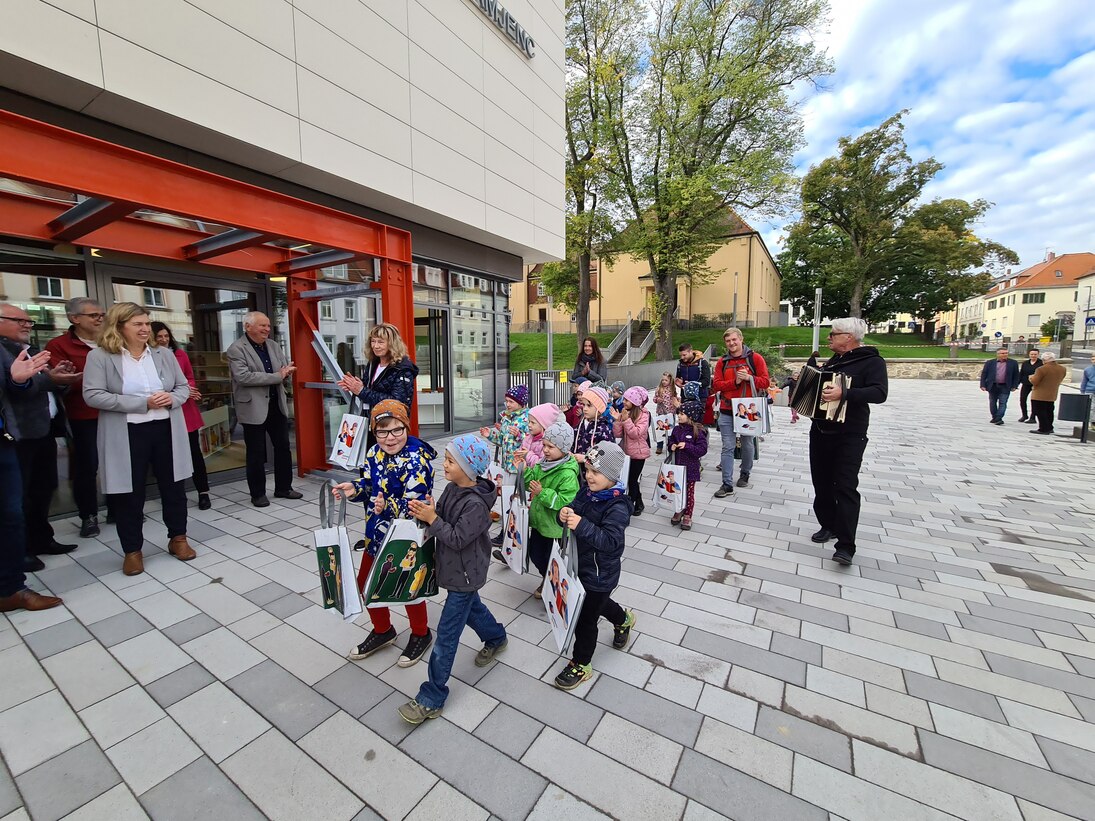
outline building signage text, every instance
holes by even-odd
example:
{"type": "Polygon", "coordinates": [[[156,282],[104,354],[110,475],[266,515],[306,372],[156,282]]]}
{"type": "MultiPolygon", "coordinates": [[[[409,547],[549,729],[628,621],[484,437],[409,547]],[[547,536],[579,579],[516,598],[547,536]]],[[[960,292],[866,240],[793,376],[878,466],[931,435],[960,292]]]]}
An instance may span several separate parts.
{"type": "Polygon", "coordinates": [[[498,0],[471,0],[485,16],[495,24],[507,38],[511,40],[529,59],[535,56],[535,43],[533,39],[527,32],[498,0]]]}

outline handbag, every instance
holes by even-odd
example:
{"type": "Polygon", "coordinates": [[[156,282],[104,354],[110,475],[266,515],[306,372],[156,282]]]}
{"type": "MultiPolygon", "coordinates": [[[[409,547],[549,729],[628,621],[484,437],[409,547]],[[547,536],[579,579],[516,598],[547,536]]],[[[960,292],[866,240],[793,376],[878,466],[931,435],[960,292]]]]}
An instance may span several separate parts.
{"type": "Polygon", "coordinates": [[[758,396],[753,378],[751,374],[748,381],[750,394],[733,400],[733,421],[735,434],[741,437],[757,437],[767,434],[770,430],[768,411],[768,404],[765,397],[758,396]]]}
{"type": "Polygon", "coordinates": [[[329,458],[329,462],[349,470],[355,470],[361,465],[363,452],[369,429],[369,423],[359,398],[355,396],[351,398],[348,410],[343,416],[336,433],[329,458]]]}
{"type": "Polygon", "coordinates": [[[415,604],[438,594],[435,553],[436,539],[426,537],[424,529],[411,519],[396,519],[391,524],[366,578],[362,591],[366,607],[373,608],[415,604]]]}
{"type": "Polygon", "coordinates": [[[525,474],[523,469],[517,476],[514,492],[506,517],[506,524],[503,530],[503,540],[501,550],[506,564],[518,575],[528,572],[529,559],[527,550],[529,535],[529,508],[525,483],[525,474]]]}
{"type": "MultiPolygon", "coordinates": [[[[734,459],[739,462],[742,458],[742,437],[736,435],[735,440],[734,459]]],[[[759,460],[760,456],[760,449],[759,447],[760,441],[759,437],[754,437],[750,439],[748,437],[745,441],[751,441],[754,449],[754,461],[759,460]]]]}
{"type": "Polygon", "coordinates": [[[685,494],[687,478],[687,469],[682,465],[676,465],[672,451],[660,467],[653,494],[653,507],[658,508],[668,508],[674,513],[683,511],[686,503],[685,494]]]}
{"type": "Polygon", "coordinates": [[[346,620],[350,620],[362,612],[362,605],[356,584],[352,557],[346,525],[346,498],[342,497],[336,517],[332,494],[333,482],[327,480],[320,489],[320,517],[321,527],[313,532],[319,572],[323,608],[337,610],[346,620]]]}
{"type": "Polygon", "coordinates": [[[570,531],[564,528],[562,537],[554,542],[548,563],[548,571],[541,588],[541,596],[554,639],[561,655],[566,653],[572,641],[579,613],[586,597],[585,589],[578,577],[577,550],[570,537],[570,531]]]}

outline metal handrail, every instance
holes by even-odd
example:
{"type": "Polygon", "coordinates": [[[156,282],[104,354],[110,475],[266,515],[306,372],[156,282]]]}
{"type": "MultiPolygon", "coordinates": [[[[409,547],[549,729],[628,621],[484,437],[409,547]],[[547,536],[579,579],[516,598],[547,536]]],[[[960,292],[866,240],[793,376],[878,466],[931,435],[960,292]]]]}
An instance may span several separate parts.
{"type": "Polygon", "coordinates": [[[621,346],[627,343],[630,339],[632,319],[629,313],[627,324],[623,326],[606,348],[604,353],[605,361],[609,362],[619,350],[621,346]]]}
{"type": "Polygon", "coordinates": [[[649,352],[655,341],[655,334],[653,329],[651,329],[637,348],[632,349],[631,355],[624,364],[636,364],[642,361],[649,352]]]}

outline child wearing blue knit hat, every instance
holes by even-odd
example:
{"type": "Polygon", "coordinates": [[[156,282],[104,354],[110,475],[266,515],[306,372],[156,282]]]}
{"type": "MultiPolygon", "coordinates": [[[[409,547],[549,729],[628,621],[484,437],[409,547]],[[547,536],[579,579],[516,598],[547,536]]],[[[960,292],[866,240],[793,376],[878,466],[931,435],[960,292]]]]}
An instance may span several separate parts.
{"type": "Polygon", "coordinates": [[[436,572],[438,585],[448,591],[436,632],[436,638],[428,668],[428,680],[422,684],[416,697],[398,709],[400,717],[415,725],[440,715],[449,692],[447,685],[464,625],[470,626],[484,643],[475,660],[477,666],[486,667],[507,646],[507,635],[503,626],[484,605],[478,593],[486,582],[490,556],[490,511],[495,499],[495,485],[483,476],[490,463],[490,445],[473,434],[456,437],[446,448],[443,469],[448,484],[435,506],[432,499],[408,502],[411,514],[427,526],[426,537],[435,539],[436,572]]]}

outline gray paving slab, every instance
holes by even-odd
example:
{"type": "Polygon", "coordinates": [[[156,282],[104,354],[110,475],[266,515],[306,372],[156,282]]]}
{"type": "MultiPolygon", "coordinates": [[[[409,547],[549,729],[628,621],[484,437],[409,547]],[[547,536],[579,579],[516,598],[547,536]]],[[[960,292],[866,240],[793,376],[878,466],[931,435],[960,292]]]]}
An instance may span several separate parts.
{"type": "Polygon", "coordinates": [[[407,737],[415,728],[398,716],[398,708],[407,702],[408,698],[404,693],[394,692],[359,718],[360,722],[393,745],[397,745],[407,737]]]}
{"type": "Polygon", "coordinates": [[[601,708],[522,673],[504,664],[498,664],[479,682],[478,689],[528,715],[565,733],[571,737],[583,742],[589,738],[603,714],[601,708]]]}
{"type": "Polygon", "coordinates": [[[986,605],[975,602],[969,602],[965,605],[972,615],[983,618],[1052,633],[1072,638],[1082,639],[1083,636],[1072,623],[1060,620],[1012,610],[1002,607],[986,605]]]}
{"type": "Polygon", "coordinates": [[[32,818],[53,821],[64,817],[123,781],[118,772],[93,740],[88,740],[19,776],[17,782],[32,818]]]}
{"type": "Polygon", "coordinates": [[[967,629],[1040,647],[1044,645],[1031,628],[1005,623],[995,620],[978,616],[959,613],[956,615],[963,627],[967,629]]]}
{"type": "Polygon", "coordinates": [[[162,632],[176,644],[180,645],[206,634],[221,627],[220,623],[203,613],[200,613],[163,629],[162,632]]]}
{"type": "Polygon", "coordinates": [[[392,687],[361,668],[353,664],[346,664],[314,685],[315,690],[355,718],[359,718],[394,692],[392,687]]]}
{"type": "Polygon", "coordinates": [[[755,731],[757,736],[846,772],[852,772],[852,756],[851,739],[847,736],[777,709],[762,704],[759,712],[755,731]]]}
{"type": "Polygon", "coordinates": [[[1042,685],[1071,694],[1081,695],[1090,698],[1095,698],[1095,678],[1048,667],[1025,660],[986,651],[985,657],[990,667],[994,672],[1042,685]]]}
{"type": "Polygon", "coordinates": [[[801,686],[805,685],[806,665],[803,661],[705,632],[689,628],[680,646],[744,667],[801,686]]]}
{"type": "Polygon", "coordinates": [[[267,584],[243,594],[251,602],[261,607],[288,595],[293,592],[282,585],[275,582],[269,582],[267,584]]]}
{"type": "Polygon", "coordinates": [[[23,803],[15,783],[5,763],[0,759],[0,819],[20,808],[23,803]]]}
{"type": "Polygon", "coordinates": [[[215,681],[215,677],[196,662],[187,665],[153,682],[146,687],[147,692],[165,709],[198,691],[215,681]]]}
{"type": "Polygon", "coordinates": [[[135,611],[130,609],[89,625],[88,629],[104,646],[109,648],[143,634],[153,629],[152,625],[135,611]]]}
{"type": "Polygon", "coordinates": [[[44,659],[84,643],[93,637],[79,621],[74,619],[28,634],[24,639],[31,650],[37,658],[44,659]]]}
{"type": "Polygon", "coordinates": [[[474,731],[474,735],[512,758],[519,760],[546,725],[507,705],[499,703],[474,731]]]}
{"type": "Polygon", "coordinates": [[[261,715],[281,731],[291,740],[295,741],[313,729],[336,712],[338,708],[330,701],[308,686],[274,662],[267,660],[253,667],[228,681],[228,686],[261,715]]]}
{"type": "Polygon", "coordinates": [[[1057,773],[1091,784],[1095,784],[1095,753],[1069,745],[1053,739],[1038,737],[1037,742],[1052,770],[1057,773]]]}
{"type": "Polygon", "coordinates": [[[47,587],[55,595],[61,596],[65,593],[80,587],[97,582],[97,577],[76,563],[69,563],[61,567],[39,571],[36,575],[40,582],[47,587]]]}
{"type": "Polygon", "coordinates": [[[262,605],[265,610],[275,616],[284,620],[310,606],[310,602],[302,596],[295,593],[291,593],[262,605]]]}
{"type": "Polygon", "coordinates": [[[943,705],[1005,724],[1006,719],[994,695],[911,671],[904,671],[905,682],[909,694],[927,701],[943,705]]]}
{"type": "Polygon", "coordinates": [[[929,619],[923,618],[905,613],[895,612],[894,617],[896,625],[899,629],[918,633],[922,635],[947,641],[949,640],[949,636],[943,623],[929,619]]]}
{"type": "Polygon", "coordinates": [[[693,710],[682,707],[662,697],[630,685],[609,676],[600,676],[586,697],[586,701],[673,741],[685,746],[694,745],[703,717],[693,710]]]}
{"type": "Polygon", "coordinates": [[[755,607],[760,610],[782,614],[802,621],[806,621],[844,631],[848,631],[848,616],[821,608],[799,603],[757,592],[743,590],[738,599],[739,603],[755,607]]]}

